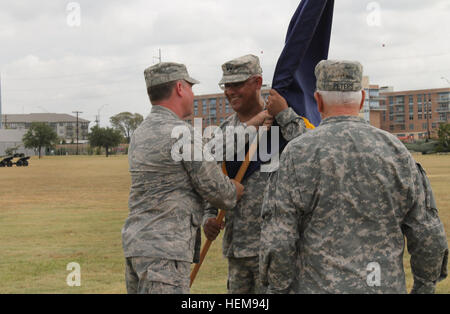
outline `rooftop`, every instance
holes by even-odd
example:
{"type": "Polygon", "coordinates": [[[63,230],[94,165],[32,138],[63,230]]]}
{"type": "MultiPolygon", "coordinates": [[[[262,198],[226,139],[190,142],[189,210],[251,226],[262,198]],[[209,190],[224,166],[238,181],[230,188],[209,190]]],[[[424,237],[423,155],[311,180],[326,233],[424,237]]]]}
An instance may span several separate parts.
{"type": "MultiPolygon", "coordinates": [[[[77,121],[76,117],[68,114],[50,113],[32,113],[30,114],[2,114],[1,119],[3,123],[7,122],[8,123],[22,123],[43,122],[55,123],[66,122],[75,122],[77,121]]],[[[90,121],[80,118],[78,118],[79,123],[89,123],[90,121]]]]}

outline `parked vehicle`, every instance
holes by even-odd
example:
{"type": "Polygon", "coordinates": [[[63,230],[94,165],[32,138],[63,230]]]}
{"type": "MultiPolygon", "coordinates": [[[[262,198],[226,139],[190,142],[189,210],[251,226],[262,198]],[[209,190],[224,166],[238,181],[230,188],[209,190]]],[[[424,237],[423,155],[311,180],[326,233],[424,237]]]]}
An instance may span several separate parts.
{"type": "Polygon", "coordinates": [[[25,167],[29,165],[28,159],[29,161],[30,157],[29,156],[25,156],[22,152],[21,154],[15,154],[11,156],[9,156],[3,157],[3,158],[0,162],[0,167],[11,167],[15,164],[18,167],[25,167]],[[13,160],[14,158],[19,158],[15,163],[13,160]]]}

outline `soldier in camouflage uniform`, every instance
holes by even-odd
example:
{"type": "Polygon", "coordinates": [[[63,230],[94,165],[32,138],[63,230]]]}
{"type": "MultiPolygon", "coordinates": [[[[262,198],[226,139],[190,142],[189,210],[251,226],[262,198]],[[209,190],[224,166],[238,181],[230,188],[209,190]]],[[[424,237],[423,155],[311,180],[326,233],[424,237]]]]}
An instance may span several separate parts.
{"type": "MultiPolygon", "coordinates": [[[[234,294],[263,293],[264,291],[259,278],[259,253],[261,218],[261,209],[264,189],[267,184],[269,173],[258,170],[242,182],[246,187],[245,193],[234,209],[226,212],[225,221],[225,231],[223,239],[223,254],[228,260],[228,292],[234,294]]],[[[281,133],[287,141],[305,132],[305,122],[287,104],[283,98],[274,90],[270,91],[269,102],[267,106],[261,96],[262,78],[262,70],[260,66],[258,57],[251,55],[247,55],[222,64],[223,77],[219,84],[224,90],[225,95],[236,113],[229,117],[220,127],[226,135],[226,127],[231,126],[235,127],[243,126],[242,130],[248,126],[257,127],[275,118],[281,129],[281,133]]],[[[218,226],[215,219],[217,212],[217,208],[209,208],[203,220],[204,231],[208,239],[214,240],[223,226],[218,226]]],[[[227,136],[223,140],[225,147],[235,146],[235,151],[237,151],[236,143],[227,136]]],[[[235,133],[241,136],[237,128],[235,133]]],[[[224,161],[226,148],[224,152],[224,161]]]]}
{"type": "Polygon", "coordinates": [[[355,61],[321,61],[316,67],[317,91],[315,95],[323,120],[319,127],[290,142],[282,153],[279,170],[272,175],[264,198],[260,258],[261,276],[270,293],[406,293],[403,259],[406,235],[408,251],[411,255],[411,267],[414,278],[413,293],[434,293],[436,283],[447,276],[448,247],[444,230],[438,214],[429,182],[421,166],[417,164],[403,144],[393,135],[371,126],[358,115],[366,94],[361,90],[362,66],[355,61]]]}
{"type": "MultiPolygon", "coordinates": [[[[145,70],[145,78],[152,106],[151,113],[133,134],[129,150],[129,165],[131,176],[131,186],[129,200],[129,214],[122,231],[123,248],[126,261],[126,281],[128,293],[188,293],[190,266],[194,259],[198,260],[200,233],[200,225],[203,212],[203,199],[220,207],[232,209],[242,193],[242,185],[231,180],[223,174],[216,162],[206,162],[182,160],[176,162],[172,157],[172,146],[179,140],[171,136],[173,129],[178,126],[186,128],[193,138],[193,128],[181,119],[192,114],[193,97],[192,86],[198,82],[190,77],[184,65],[175,63],[161,63],[145,70]]],[[[194,141],[192,149],[202,149],[201,140],[199,144],[194,141]]]]}

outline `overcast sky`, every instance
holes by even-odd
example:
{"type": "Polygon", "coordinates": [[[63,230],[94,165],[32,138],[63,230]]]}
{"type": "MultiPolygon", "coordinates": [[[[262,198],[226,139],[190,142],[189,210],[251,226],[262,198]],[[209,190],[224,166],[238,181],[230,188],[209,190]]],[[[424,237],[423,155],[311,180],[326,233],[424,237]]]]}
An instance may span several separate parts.
{"type": "MultiPolygon", "coordinates": [[[[275,65],[283,47],[287,26],[300,1],[294,0],[169,0],[165,1],[143,0],[80,0],[75,2],[58,0],[1,0],[0,5],[0,69],[2,84],[2,114],[43,112],[68,113],[82,111],[81,117],[93,122],[100,111],[101,126],[109,125],[109,117],[123,111],[135,112],[147,116],[151,107],[146,92],[143,72],[145,68],[158,62],[158,49],[162,50],[162,61],[172,61],[186,64],[191,75],[202,83],[193,87],[196,94],[221,92],[217,84],[221,77],[221,64],[228,60],[250,53],[260,56],[266,84],[271,82],[275,65]]],[[[450,80],[450,0],[384,0],[376,1],[354,0],[336,0],[329,58],[357,60],[363,64],[365,75],[369,75],[372,84],[395,86],[395,90],[438,88],[450,86],[441,76],[450,80]]]]}

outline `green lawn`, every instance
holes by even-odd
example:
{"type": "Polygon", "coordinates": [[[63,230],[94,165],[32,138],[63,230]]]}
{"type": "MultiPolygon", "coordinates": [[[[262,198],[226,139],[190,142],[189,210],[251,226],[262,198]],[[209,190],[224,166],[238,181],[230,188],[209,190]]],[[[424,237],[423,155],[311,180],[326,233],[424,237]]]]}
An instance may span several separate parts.
{"type": "MultiPolygon", "coordinates": [[[[28,168],[0,168],[0,293],[125,293],[124,264],[120,231],[128,213],[127,203],[130,181],[126,156],[113,156],[109,158],[102,156],[69,156],[67,157],[45,157],[40,160],[33,158],[28,168]],[[69,287],[65,281],[70,272],[66,268],[70,262],[79,263],[81,268],[81,287],[69,287]]],[[[428,173],[434,190],[441,217],[449,235],[450,219],[450,155],[415,155],[416,159],[421,162],[428,173]]],[[[221,244],[219,239],[213,244],[191,291],[193,293],[226,293],[226,284],[227,264],[221,253],[221,244]]],[[[438,293],[450,293],[450,280],[448,279],[438,285],[438,293]]],[[[405,267],[408,273],[407,282],[409,289],[412,285],[409,264],[405,258],[405,267]]]]}

